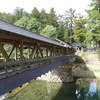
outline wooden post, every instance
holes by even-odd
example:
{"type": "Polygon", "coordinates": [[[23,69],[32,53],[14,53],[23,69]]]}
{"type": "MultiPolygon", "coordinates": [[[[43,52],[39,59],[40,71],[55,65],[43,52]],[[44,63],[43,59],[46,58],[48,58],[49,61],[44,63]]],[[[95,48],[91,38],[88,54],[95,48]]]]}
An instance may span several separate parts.
{"type": "Polygon", "coordinates": [[[15,47],[14,44],[9,54],[9,58],[14,50],[15,47]]]}
{"type": "Polygon", "coordinates": [[[46,50],[46,55],[48,58],[48,45],[47,43],[46,50]]]}
{"type": "Polygon", "coordinates": [[[22,61],[23,57],[23,41],[20,41],[20,58],[22,61]]]}
{"type": "Polygon", "coordinates": [[[28,47],[28,59],[30,59],[30,44],[28,47]]]}
{"type": "Polygon", "coordinates": [[[17,60],[17,45],[15,48],[15,60],[17,60]]]}
{"type": "Polygon", "coordinates": [[[39,50],[37,45],[36,52],[36,56],[38,59],[39,55],[39,50]]]}

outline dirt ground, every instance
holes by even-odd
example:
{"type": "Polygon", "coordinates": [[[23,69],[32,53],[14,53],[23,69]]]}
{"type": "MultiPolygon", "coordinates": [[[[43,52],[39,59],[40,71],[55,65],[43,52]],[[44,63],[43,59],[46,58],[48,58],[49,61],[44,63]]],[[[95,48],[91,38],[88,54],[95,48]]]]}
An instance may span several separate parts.
{"type": "Polygon", "coordinates": [[[100,64],[100,62],[99,58],[97,54],[92,54],[90,55],[86,58],[90,61],[99,62],[100,64]]]}

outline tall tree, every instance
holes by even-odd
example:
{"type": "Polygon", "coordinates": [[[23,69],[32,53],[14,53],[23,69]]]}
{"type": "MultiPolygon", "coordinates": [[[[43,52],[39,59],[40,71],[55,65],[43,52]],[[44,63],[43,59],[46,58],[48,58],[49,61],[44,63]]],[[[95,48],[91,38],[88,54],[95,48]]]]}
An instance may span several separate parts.
{"type": "Polygon", "coordinates": [[[93,43],[97,46],[98,44],[100,48],[100,1],[98,0],[92,0],[92,3],[90,5],[91,9],[89,10],[87,10],[88,16],[87,30],[86,39],[86,43],[93,43]]]}
{"type": "MultiPolygon", "coordinates": [[[[73,25],[73,21],[75,17],[75,11],[77,11],[71,8],[67,11],[66,10],[65,16],[67,19],[69,23],[70,33],[70,38],[73,34],[73,28],[72,30],[73,25]]],[[[72,37],[70,40],[70,44],[71,43],[74,41],[72,37]]]]}
{"type": "Polygon", "coordinates": [[[16,21],[20,19],[23,15],[24,13],[24,9],[22,8],[17,7],[14,11],[15,19],[16,21]]]}
{"type": "Polygon", "coordinates": [[[85,39],[86,29],[85,25],[86,27],[86,19],[82,16],[77,16],[76,20],[74,20],[73,32],[74,32],[73,36],[71,37],[73,37],[75,42],[83,43],[85,39]]]}
{"type": "Polygon", "coordinates": [[[58,25],[56,13],[54,9],[55,8],[51,8],[49,14],[48,13],[47,24],[49,25],[53,25],[54,27],[58,27],[58,25]]]}
{"type": "Polygon", "coordinates": [[[47,23],[47,19],[48,15],[45,10],[46,9],[42,9],[40,13],[40,21],[42,24],[43,29],[45,26],[46,28],[47,23]]]}
{"type": "Polygon", "coordinates": [[[40,12],[39,11],[35,6],[30,15],[31,18],[35,18],[36,20],[40,21],[40,12]]]}
{"type": "Polygon", "coordinates": [[[58,18],[58,24],[59,26],[57,28],[57,34],[58,32],[57,38],[65,42],[69,43],[69,41],[68,36],[69,38],[68,33],[69,35],[68,30],[68,23],[65,19],[63,15],[59,15],[58,18]]]}

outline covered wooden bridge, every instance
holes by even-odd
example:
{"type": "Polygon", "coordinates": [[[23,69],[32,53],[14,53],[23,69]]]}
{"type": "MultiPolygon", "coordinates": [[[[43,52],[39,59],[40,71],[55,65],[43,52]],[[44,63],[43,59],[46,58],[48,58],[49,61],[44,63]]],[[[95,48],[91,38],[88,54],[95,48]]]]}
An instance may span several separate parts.
{"type": "Polygon", "coordinates": [[[38,34],[30,32],[24,29],[17,26],[11,24],[2,20],[0,20],[0,95],[1,95],[10,91],[17,87],[18,87],[25,83],[30,81],[43,74],[65,63],[68,63],[70,58],[72,57],[75,52],[75,51],[72,47],[68,46],[67,47],[63,45],[58,42],[42,36],[38,34]]]}

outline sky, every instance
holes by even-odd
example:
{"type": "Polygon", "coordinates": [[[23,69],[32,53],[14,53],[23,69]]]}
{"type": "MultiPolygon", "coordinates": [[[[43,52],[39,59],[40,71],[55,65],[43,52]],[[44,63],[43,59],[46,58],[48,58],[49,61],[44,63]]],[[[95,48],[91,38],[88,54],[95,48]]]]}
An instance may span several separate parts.
{"type": "Polygon", "coordinates": [[[23,8],[24,10],[30,13],[31,13],[32,9],[35,7],[37,7],[39,11],[43,8],[48,12],[49,12],[49,11],[53,6],[54,10],[55,8],[56,14],[63,14],[70,8],[76,9],[77,14],[78,13],[81,13],[83,15],[87,14],[85,13],[85,9],[89,9],[89,6],[88,6],[91,2],[91,0],[0,0],[0,12],[13,13],[14,9],[17,7],[23,8]]]}

